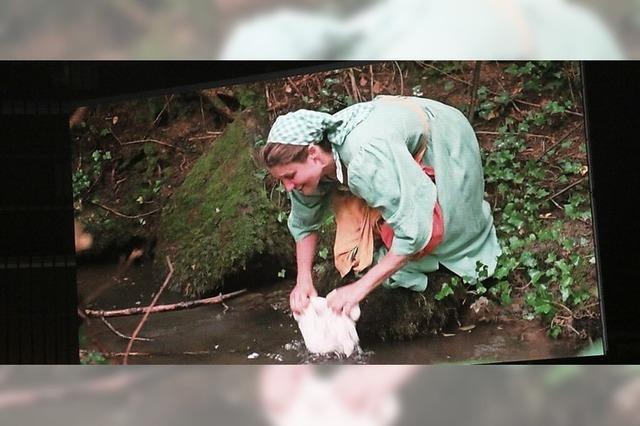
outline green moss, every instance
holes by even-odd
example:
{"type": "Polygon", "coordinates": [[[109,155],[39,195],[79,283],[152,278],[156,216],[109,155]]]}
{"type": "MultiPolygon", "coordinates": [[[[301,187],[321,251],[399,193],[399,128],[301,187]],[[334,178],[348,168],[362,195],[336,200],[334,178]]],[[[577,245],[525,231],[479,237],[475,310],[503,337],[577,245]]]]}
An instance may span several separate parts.
{"type": "MultiPolygon", "coordinates": [[[[168,254],[176,267],[172,281],[174,288],[180,288],[185,294],[192,295],[221,291],[225,281],[243,274],[252,275],[260,274],[254,269],[259,265],[269,265],[273,268],[286,266],[293,260],[293,243],[285,227],[277,222],[277,209],[269,200],[262,181],[255,175],[258,170],[252,156],[252,133],[256,128],[246,114],[237,119],[227,127],[224,134],[196,163],[163,211],[160,224],[158,256],[164,263],[164,255],[168,254]]],[[[271,281],[272,277],[264,276],[264,281],[271,281]]]]}

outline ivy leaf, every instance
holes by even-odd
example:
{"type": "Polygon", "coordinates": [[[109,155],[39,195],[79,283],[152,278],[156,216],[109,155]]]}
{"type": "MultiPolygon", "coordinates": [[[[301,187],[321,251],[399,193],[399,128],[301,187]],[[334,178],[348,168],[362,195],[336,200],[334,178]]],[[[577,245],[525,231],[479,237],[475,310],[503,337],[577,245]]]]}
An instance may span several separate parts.
{"type": "Polygon", "coordinates": [[[434,296],[436,300],[440,301],[441,300],[450,295],[454,294],[454,290],[450,287],[448,283],[443,283],[443,284],[440,291],[434,296]]]}

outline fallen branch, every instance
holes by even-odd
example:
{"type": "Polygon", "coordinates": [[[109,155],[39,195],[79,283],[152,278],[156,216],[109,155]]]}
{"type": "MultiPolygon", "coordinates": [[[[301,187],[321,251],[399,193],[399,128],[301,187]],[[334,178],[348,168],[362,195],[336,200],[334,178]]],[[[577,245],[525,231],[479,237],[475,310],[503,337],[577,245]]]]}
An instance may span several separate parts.
{"type": "Polygon", "coordinates": [[[223,116],[226,120],[230,122],[234,121],[236,117],[234,112],[226,105],[220,96],[221,94],[230,97],[234,96],[230,92],[224,93],[223,89],[208,89],[201,92],[211,103],[211,105],[216,111],[219,115],[223,116]]]}
{"type": "Polygon", "coordinates": [[[397,61],[394,61],[395,66],[397,67],[400,75],[400,87],[401,85],[400,91],[400,95],[403,96],[404,96],[404,82],[403,77],[402,70],[400,66],[397,61]]]}
{"type": "Polygon", "coordinates": [[[353,69],[350,69],[349,72],[350,81],[352,86],[354,100],[358,102],[362,102],[363,100],[362,96],[357,86],[353,69]]]}
{"type": "Polygon", "coordinates": [[[375,96],[374,93],[374,81],[373,66],[371,65],[369,65],[370,83],[370,96],[371,100],[373,100],[375,96]]]}
{"type": "Polygon", "coordinates": [[[474,69],[473,80],[471,88],[471,97],[469,110],[467,118],[470,123],[473,124],[473,122],[477,105],[477,92],[480,80],[482,61],[475,61],[474,69]]]}
{"type": "MultiPolygon", "coordinates": [[[[208,355],[212,355],[218,353],[215,351],[186,351],[182,352],[130,352],[129,356],[145,357],[156,356],[175,356],[184,355],[191,356],[208,355]]],[[[101,352],[102,355],[107,358],[116,358],[125,356],[125,352],[101,352]]]]}
{"type": "Polygon", "coordinates": [[[189,141],[206,139],[210,139],[217,138],[221,132],[218,134],[212,134],[203,136],[193,137],[186,139],[189,141]]]}
{"type": "Polygon", "coordinates": [[[544,156],[547,153],[561,143],[575,131],[583,125],[584,124],[580,121],[574,126],[570,129],[564,134],[554,143],[545,148],[536,161],[537,162],[539,162],[544,156]]]}
{"type": "MultiPolygon", "coordinates": [[[[529,133],[525,133],[523,134],[527,137],[533,137],[538,138],[553,139],[553,137],[551,136],[536,134],[529,133]]],[[[501,133],[500,132],[490,131],[475,131],[476,134],[495,135],[501,135],[501,133]]]]}
{"type": "Polygon", "coordinates": [[[583,176],[583,177],[554,194],[547,198],[547,200],[553,200],[553,199],[579,184],[587,178],[587,176],[583,176]]]}
{"type": "Polygon", "coordinates": [[[107,206],[101,204],[94,201],[90,201],[90,202],[98,207],[99,207],[116,215],[124,218],[135,219],[143,217],[159,212],[161,209],[159,208],[149,212],[132,216],[131,215],[127,215],[117,211],[107,206]]]}
{"type": "Polygon", "coordinates": [[[154,313],[176,311],[194,308],[196,307],[221,303],[225,300],[246,292],[246,288],[241,290],[208,298],[185,302],[181,302],[173,304],[159,305],[152,308],[146,307],[139,307],[108,311],[100,310],[92,310],[86,309],[82,311],[87,317],[97,318],[102,317],[106,318],[115,317],[137,315],[149,312],[150,313],[154,313]]]}
{"type": "Polygon", "coordinates": [[[128,355],[135,340],[137,336],[148,317],[150,313],[150,309],[152,309],[155,305],[160,296],[166,287],[172,276],[174,271],[173,266],[171,263],[169,256],[167,256],[166,259],[169,268],[169,272],[162,285],[156,294],[140,322],[139,323],[131,337],[127,346],[124,357],[123,364],[126,365],[128,360],[128,355]]]}
{"type": "Polygon", "coordinates": [[[137,140],[126,142],[120,142],[120,146],[130,145],[134,144],[147,143],[149,142],[158,144],[172,148],[182,152],[184,152],[184,150],[177,146],[173,145],[154,139],[139,139],[141,140],[137,140]]]}
{"type": "Polygon", "coordinates": [[[150,127],[152,128],[155,127],[155,126],[160,119],[165,110],[167,109],[170,103],[174,97],[174,95],[171,95],[165,103],[163,108],[162,109],[157,115],[150,127]]]}
{"type": "Polygon", "coordinates": [[[300,91],[296,84],[291,77],[288,77],[287,80],[292,88],[300,97],[302,99],[304,98],[304,94],[300,91]]]}
{"type": "Polygon", "coordinates": [[[120,332],[116,329],[103,317],[100,317],[101,321],[115,334],[118,336],[127,340],[148,341],[153,341],[153,339],[138,337],[134,338],[130,336],[127,336],[120,332]]]}

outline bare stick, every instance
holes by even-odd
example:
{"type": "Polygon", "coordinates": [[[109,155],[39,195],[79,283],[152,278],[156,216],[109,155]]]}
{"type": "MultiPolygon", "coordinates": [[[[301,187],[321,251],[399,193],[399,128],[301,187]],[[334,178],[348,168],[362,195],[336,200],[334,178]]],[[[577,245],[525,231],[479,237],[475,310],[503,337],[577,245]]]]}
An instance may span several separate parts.
{"type": "Polygon", "coordinates": [[[149,212],[133,216],[124,214],[117,211],[111,208],[101,204],[94,201],[91,201],[91,203],[97,206],[118,216],[131,219],[135,219],[147,216],[156,213],[162,209],[159,208],[149,212]]]}
{"type": "Polygon", "coordinates": [[[469,110],[467,118],[472,125],[477,105],[477,95],[478,87],[480,80],[482,61],[475,61],[473,80],[471,88],[471,97],[469,110]]]}
{"type": "Polygon", "coordinates": [[[199,95],[200,107],[202,122],[202,127],[205,132],[207,131],[206,122],[203,106],[202,96],[201,94],[199,95]]]}
{"type": "Polygon", "coordinates": [[[127,336],[120,332],[116,329],[103,317],[100,317],[101,320],[114,334],[127,340],[148,341],[153,341],[153,339],[146,338],[140,337],[136,337],[134,340],[131,336],[127,336]]]}
{"type": "Polygon", "coordinates": [[[303,94],[296,85],[291,77],[288,77],[287,80],[291,86],[294,91],[302,98],[304,98],[304,96],[303,94]]]}
{"type": "Polygon", "coordinates": [[[218,137],[220,135],[218,134],[212,134],[208,135],[202,136],[188,138],[188,141],[198,140],[209,139],[213,139],[218,137]]]}
{"type": "Polygon", "coordinates": [[[350,79],[352,87],[354,98],[355,101],[360,102],[362,101],[362,97],[356,83],[354,74],[353,69],[350,69],[349,72],[350,79]]]}
{"type": "MultiPolygon", "coordinates": [[[[131,350],[131,348],[137,336],[148,317],[151,310],[147,310],[145,314],[139,323],[131,337],[127,346],[124,357],[123,364],[126,365],[128,361],[128,354],[131,350]]],[[[173,274],[174,270],[170,260],[169,256],[166,256],[166,260],[169,268],[169,272],[165,280],[153,299],[151,303],[148,307],[150,309],[155,305],[159,297],[162,293],[166,287],[170,280],[173,274]]]]}
{"type": "Polygon", "coordinates": [[[171,95],[167,101],[165,103],[162,109],[158,114],[153,122],[151,126],[151,128],[155,127],[155,126],[164,112],[166,110],[174,96],[175,95],[171,95]]]}
{"type": "Polygon", "coordinates": [[[545,149],[539,156],[539,157],[536,161],[538,162],[543,158],[545,154],[557,146],[557,145],[561,143],[576,130],[582,126],[583,124],[582,122],[578,122],[577,124],[564,134],[561,137],[560,136],[556,142],[551,144],[547,147],[545,149]]]}
{"type": "Polygon", "coordinates": [[[583,176],[583,177],[554,194],[547,198],[547,200],[553,200],[553,199],[579,184],[587,178],[587,176],[583,176]]]}
{"type": "MultiPolygon", "coordinates": [[[[528,137],[543,138],[552,140],[554,138],[551,136],[528,133],[524,133],[524,135],[528,137]]],[[[488,131],[475,131],[476,134],[496,135],[500,135],[501,133],[500,132],[488,131]]]]}
{"type": "Polygon", "coordinates": [[[373,77],[374,79],[373,69],[372,65],[369,66],[370,80],[370,96],[372,101],[374,97],[374,84],[373,77]]]}
{"type": "Polygon", "coordinates": [[[123,316],[138,315],[148,312],[153,313],[168,312],[189,309],[201,306],[216,304],[223,302],[225,300],[246,292],[246,288],[241,290],[204,299],[192,301],[175,303],[175,304],[158,305],[150,309],[147,307],[140,307],[108,311],[100,310],[92,310],[86,309],[82,311],[87,317],[94,318],[104,317],[106,318],[123,316]]]}
{"type": "Polygon", "coordinates": [[[126,142],[122,142],[119,144],[123,146],[128,145],[144,143],[149,143],[147,142],[155,143],[175,149],[184,152],[182,149],[174,145],[169,144],[155,139],[139,139],[141,140],[137,140],[126,142]]]}
{"type": "Polygon", "coordinates": [[[397,61],[394,61],[395,66],[398,68],[400,76],[400,86],[401,84],[400,95],[403,96],[404,94],[404,84],[402,71],[397,61]]]}

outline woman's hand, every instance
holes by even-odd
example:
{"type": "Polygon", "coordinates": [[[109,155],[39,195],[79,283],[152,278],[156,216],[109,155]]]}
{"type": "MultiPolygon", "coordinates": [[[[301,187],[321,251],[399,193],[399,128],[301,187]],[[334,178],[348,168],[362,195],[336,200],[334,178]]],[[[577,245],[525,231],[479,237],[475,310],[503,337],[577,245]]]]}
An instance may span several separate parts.
{"type": "Polygon", "coordinates": [[[373,266],[366,274],[357,281],[351,284],[336,289],[327,295],[327,304],[335,313],[339,314],[343,313],[349,315],[351,309],[355,306],[386,279],[403,266],[409,261],[409,255],[397,255],[389,251],[377,265],[373,266]]]}
{"type": "Polygon", "coordinates": [[[312,278],[310,276],[305,278],[299,276],[296,285],[290,294],[290,304],[291,310],[294,314],[299,315],[306,309],[310,302],[310,298],[317,296],[317,292],[313,284],[312,278]]]}
{"type": "Polygon", "coordinates": [[[326,298],[328,307],[338,315],[343,314],[348,316],[353,308],[361,302],[369,293],[371,291],[362,279],[351,284],[335,289],[328,294],[326,298]]]}

